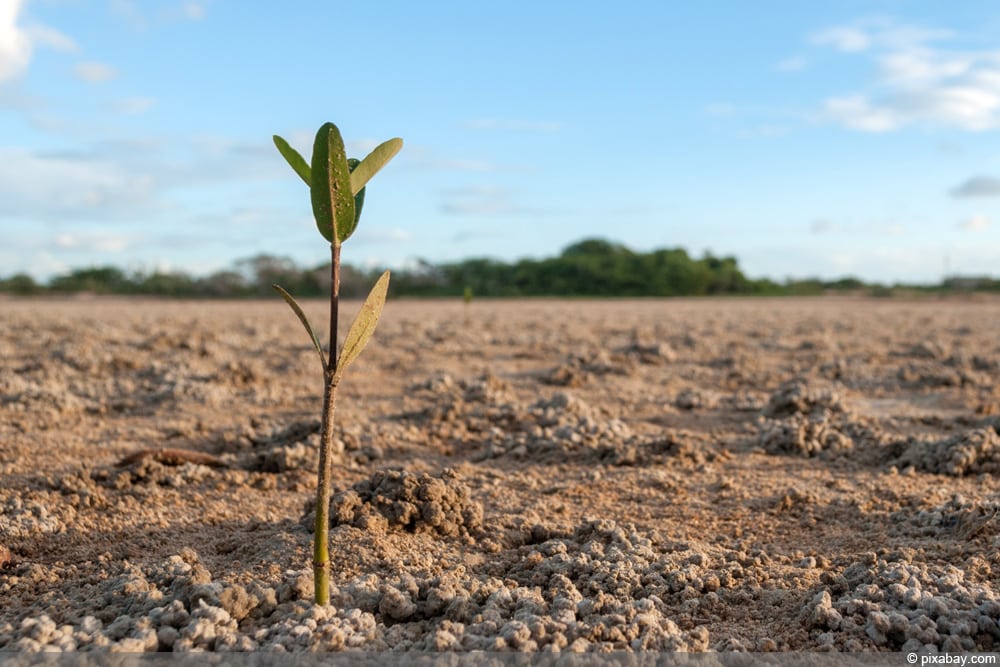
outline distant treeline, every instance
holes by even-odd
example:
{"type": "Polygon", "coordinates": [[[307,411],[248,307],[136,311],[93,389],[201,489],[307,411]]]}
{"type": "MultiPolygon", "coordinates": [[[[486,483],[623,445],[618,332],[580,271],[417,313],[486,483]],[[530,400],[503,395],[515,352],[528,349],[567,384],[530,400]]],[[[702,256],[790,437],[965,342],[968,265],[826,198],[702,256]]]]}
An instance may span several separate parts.
{"type": "MultiPolygon", "coordinates": [[[[634,252],[625,246],[600,239],[587,239],[568,246],[559,256],[542,259],[524,259],[511,263],[488,259],[468,259],[460,262],[436,264],[419,261],[413,268],[394,270],[389,294],[396,296],[461,296],[468,290],[477,297],[570,296],[616,297],[621,296],[810,295],[834,292],[851,292],[887,296],[900,291],[1000,291],[1000,280],[987,277],[952,277],[936,285],[892,285],[868,284],[852,276],[832,281],[815,279],[776,281],[746,278],[734,257],[716,257],[708,253],[696,260],[681,248],[634,252]]],[[[0,291],[21,295],[85,293],[182,297],[239,298],[273,295],[270,285],[277,282],[298,297],[329,295],[330,263],[310,268],[301,268],[288,258],[262,255],[238,261],[232,268],[198,278],[182,272],[128,272],[113,266],[77,269],[40,284],[24,273],[0,279],[0,291]]],[[[381,270],[365,270],[345,264],[341,274],[341,295],[348,298],[364,296],[381,270]]]]}

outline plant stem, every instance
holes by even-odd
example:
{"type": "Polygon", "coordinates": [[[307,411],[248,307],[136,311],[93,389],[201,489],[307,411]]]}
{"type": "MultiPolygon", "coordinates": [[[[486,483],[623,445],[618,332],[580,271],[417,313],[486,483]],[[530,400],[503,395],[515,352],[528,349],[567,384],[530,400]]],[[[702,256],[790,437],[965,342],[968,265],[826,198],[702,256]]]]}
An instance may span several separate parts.
{"type": "Polygon", "coordinates": [[[331,298],[330,321],[330,351],[328,359],[328,372],[332,375],[337,371],[338,358],[336,353],[338,326],[340,278],[340,259],[341,247],[340,243],[333,243],[331,247],[331,298]]]}
{"type": "Polygon", "coordinates": [[[336,398],[336,375],[338,360],[337,352],[339,305],[340,271],[340,243],[332,243],[331,248],[331,269],[330,338],[327,366],[325,371],[319,470],[317,491],[316,520],[314,531],[314,596],[316,605],[327,605],[329,601],[329,511],[333,457],[333,421],[336,398]]]}

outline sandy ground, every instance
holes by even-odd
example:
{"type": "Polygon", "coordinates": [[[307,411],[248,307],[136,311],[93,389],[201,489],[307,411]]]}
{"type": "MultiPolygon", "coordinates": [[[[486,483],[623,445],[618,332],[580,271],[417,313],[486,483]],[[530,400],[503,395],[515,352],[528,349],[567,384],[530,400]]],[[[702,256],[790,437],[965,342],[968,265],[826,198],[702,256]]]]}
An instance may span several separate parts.
{"type": "MultiPolygon", "coordinates": [[[[1000,649],[1000,387],[1000,300],[905,301],[848,299],[561,301],[395,301],[388,303],[375,339],[349,372],[338,397],[337,434],[344,451],[333,476],[333,605],[317,609],[311,602],[311,523],[322,386],[318,362],[296,318],[278,298],[264,302],[184,302],[122,299],[0,300],[0,649],[11,650],[511,650],[528,651],[717,650],[965,651],[1000,649]]],[[[310,301],[305,309],[319,329],[326,321],[325,304],[310,301]]],[[[346,303],[342,333],[359,304],[346,303]]]]}

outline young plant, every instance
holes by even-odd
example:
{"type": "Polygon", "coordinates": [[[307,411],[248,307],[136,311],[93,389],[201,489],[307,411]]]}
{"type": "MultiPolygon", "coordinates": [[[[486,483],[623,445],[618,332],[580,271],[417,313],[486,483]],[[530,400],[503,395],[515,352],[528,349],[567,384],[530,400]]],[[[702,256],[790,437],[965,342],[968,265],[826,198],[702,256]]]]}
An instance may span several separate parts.
{"type": "Polygon", "coordinates": [[[464,311],[464,324],[468,327],[468,321],[469,307],[473,299],[473,289],[469,286],[465,286],[463,293],[464,311]]]}
{"type": "Polygon", "coordinates": [[[318,337],[302,309],[293,297],[278,285],[272,285],[290,306],[308,333],[321,363],[324,380],[324,392],[317,491],[313,562],[315,604],[329,604],[329,512],[333,458],[333,421],[337,389],[348,365],[355,360],[371,338],[384,305],[390,275],[388,270],[379,277],[350,327],[339,355],[337,355],[341,246],[356,230],[363,204],[366,183],[400,151],[403,141],[396,137],[379,145],[363,160],[347,159],[341,133],[333,123],[326,123],[317,131],[310,164],[280,136],[272,137],[277,149],[293,169],[309,187],[314,217],[320,233],[331,245],[331,279],[329,353],[325,355],[318,337]]]}

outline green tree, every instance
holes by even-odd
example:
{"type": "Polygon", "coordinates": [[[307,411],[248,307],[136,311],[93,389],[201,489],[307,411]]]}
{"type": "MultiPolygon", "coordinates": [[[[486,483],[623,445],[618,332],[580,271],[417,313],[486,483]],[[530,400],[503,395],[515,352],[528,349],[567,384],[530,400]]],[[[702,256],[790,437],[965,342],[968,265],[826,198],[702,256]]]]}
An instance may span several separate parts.
{"type": "Polygon", "coordinates": [[[137,276],[133,281],[138,292],[144,294],[151,294],[176,297],[197,296],[200,292],[198,284],[188,274],[181,272],[162,272],[158,271],[145,276],[137,276]]]}
{"type": "Polygon", "coordinates": [[[0,281],[0,292],[8,292],[13,294],[25,296],[34,295],[40,293],[44,288],[36,283],[34,279],[29,275],[25,273],[17,273],[6,279],[0,281]]]}
{"type": "Polygon", "coordinates": [[[61,292],[90,292],[99,294],[118,293],[127,293],[134,285],[121,269],[111,266],[106,266],[75,270],[66,275],[58,276],[52,279],[50,286],[51,290],[61,292]]]}

